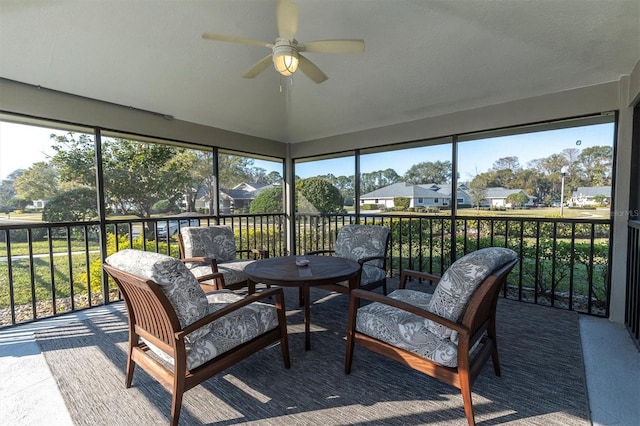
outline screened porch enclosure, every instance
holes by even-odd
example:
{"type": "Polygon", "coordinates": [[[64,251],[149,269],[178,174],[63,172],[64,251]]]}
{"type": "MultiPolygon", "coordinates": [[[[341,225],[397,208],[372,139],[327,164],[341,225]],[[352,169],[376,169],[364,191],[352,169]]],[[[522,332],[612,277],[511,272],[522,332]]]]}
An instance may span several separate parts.
{"type": "Polygon", "coordinates": [[[559,188],[566,183],[560,168],[571,168],[566,188],[589,184],[612,185],[615,114],[602,114],[585,118],[434,139],[392,146],[287,160],[127,134],[40,121],[38,128],[16,115],[4,123],[24,132],[40,130],[39,143],[51,146],[46,157],[3,181],[5,187],[13,186],[15,192],[45,199],[46,207],[20,206],[32,216],[12,207],[13,199],[5,200],[6,221],[0,223],[3,256],[2,273],[2,326],[45,318],[116,301],[120,296],[101,270],[102,258],[127,247],[178,256],[176,237],[182,227],[221,224],[233,227],[238,249],[256,248],[267,250],[272,257],[332,248],[340,226],[351,223],[382,224],[392,229],[387,276],[396,278],[405,267],[440,274],[456,259],[481,247],[496,246],[513,248],[523,258],[502,294],[506,298],[609,317],[610,271],[611,201],[591,210],[576,209],[561,216],[550,201],[559,198],[570,199],[559,188]],[[503,184],[506,197],[498,207],[489,198],[490,187],[503,184]],[[417,188],[438,204],[425,208],[423,199],[401,191],[417,188]],[[582,137],[570,148],[554,146],[559,138],[582,137]],[[486,151],[489,162],[483,173],[478,170],[478,152],[486,151]],[[376,203],[365,193],[389,193],[389,201],[376,203]],[[519,165],[519,156],[537,150],[540,157],[519,165]],[[517,192],[528,192],[531,202],[517,203],[517,192]],[[285,186],[287,163],[292,171],[293,185],[285,186]],[[36,184],[48,177],[49,187],[39,188],[36,184]],[[294,206],[294,212],[284,212],[288,203],[294,206]],[[540,153],[545,143],[551,147],[540,153]]]}

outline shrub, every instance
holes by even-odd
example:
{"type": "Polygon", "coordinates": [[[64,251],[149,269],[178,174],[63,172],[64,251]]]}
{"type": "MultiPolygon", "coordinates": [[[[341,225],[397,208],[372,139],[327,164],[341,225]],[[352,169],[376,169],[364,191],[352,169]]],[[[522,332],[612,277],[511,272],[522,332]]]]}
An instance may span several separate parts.
{"type": "Polygon", "coordinates": [[[166,213],[170,212],[173,206],[173,205],[169,200],[163,199],[165,200],[160,200],[155,203],[152,207],[152,211],[155,213],[166,213]]]}
{"type": "Polygon", "coordinates": [[[362,204],[361,206],[361,210],[376,210],[378,209],[378,205],[376,204],[362,204]]]}
{"type": "Polygon", "coordinates": [[[405,210],[409,208],[410,204],[410,199],[407,197],[394,197],[394,206],[401,210],[405,210]]]}
{"type": "Polygon", "coordinates": [[[270,213],[276,213],[283,212],[283,191],[282,186],[275,187],[266,189],[257,195],[253,201],[251,202],[249,212],[253,214],[270,213]]]}

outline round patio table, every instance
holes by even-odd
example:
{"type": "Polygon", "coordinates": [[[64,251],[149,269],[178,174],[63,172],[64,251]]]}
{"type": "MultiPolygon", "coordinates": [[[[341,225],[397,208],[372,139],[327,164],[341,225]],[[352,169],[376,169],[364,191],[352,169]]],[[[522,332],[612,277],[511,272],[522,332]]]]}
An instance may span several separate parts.
{"type": "Polygon", "coordinates": [[[348,280],[351,288],[355,287],[359,278],[360,264],[352,260],[339,257],[310,255],[308,256],[293,256],[275,257],[257,260],[246,266],[244,271],[252,282],[289,287],[297,287],[301,289],[304,306],[305,341],[305,350],[310,350],[310,287],[336,283],[348,280]],[[296,264],[296,260],[307,260],[308,264],[304,267],[296,264]]]}

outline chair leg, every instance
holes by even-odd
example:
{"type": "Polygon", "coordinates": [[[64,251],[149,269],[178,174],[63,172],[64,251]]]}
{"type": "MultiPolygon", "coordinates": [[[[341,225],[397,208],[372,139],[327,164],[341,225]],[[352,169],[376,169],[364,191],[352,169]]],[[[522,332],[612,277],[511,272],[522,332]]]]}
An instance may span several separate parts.
{"type": "Polygon", "coordinates": [[[494,369],[496,376],[500,377],[501,375],[500,367],[499,362],[499,357],[497,345],[495,325],[495,320],[491,319],[488,330],[488,338],[493,346],[492,355],[492,360],[494,369]]]}
{"type": "Polygon", "coordinates": [[[475,426],[475,422],[473,409],[471,395],[471,386],[469,378],[468,372],[462,373],[461,371],[460,378],[461,392],[462,394],[465,413],[469,426],[475,426]]]}
{"type": "Polygon", "coordinates": [[[174,377],[174,387],[172,397],[172,401],[170,423],[173,426],[177,426],[179,421],[183,396],[184,392],[184,376],[181,380],[179,377],[174,377]]]}
{"type": "Polygon", "coordinates": [[[135,368],[135,363],[132,359],[132,355],[134,346],[138,344],[139,338],[136,334],[130,331],[129,336],[128,351],[127,366],[126,368],[125,387],[130,389],[135,368]]]}
{"type": "Polygon", "coordinates": [[[354,339],[356,321],[357,311],[358,307],[360,303],[360,299],[354,297],[350,294],[349,311],[348,324],[347,329],[346,344],[345,367],[345,374],[350,374],[352,364],[355,342],[355,337],[354,339]]]}
{"type": "Polygon", "coordinates": [[[497,346],[494,346],[492,353],[492,357],[493,365],[496,376],[500,377],[501,376],[501,372],[499,362],[499,358],[497,346]]]}
{"type": "Polygon", "coordinates": [[[345,363],[345,374],[350,374],[352,364],[354,349],[354,343],[353,334],[350,330],[347,334],[346,350],[345,363]]]}

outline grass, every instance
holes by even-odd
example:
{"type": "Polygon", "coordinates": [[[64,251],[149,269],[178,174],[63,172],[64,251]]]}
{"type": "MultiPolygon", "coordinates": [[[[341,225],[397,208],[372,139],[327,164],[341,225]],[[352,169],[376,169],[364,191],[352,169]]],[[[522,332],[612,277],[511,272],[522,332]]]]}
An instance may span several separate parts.
{"type": "MultiPolygon", "coordinates": [[[[24,256],[29,254],[29,247],[27,243],[11,243],[11,253],[12,257],[17,256],[24,256]]],[[[37,241],[32,243],[32,253],[35,255],[49,254],[49,241],[37,241]]],[[[66,240],[52,240],[52,253],[66,253],[68,249],[66,240]]],[[[85,245],[84,241],[71,240],[71,252],[85,251],[85,245]]],[[[0,257],[7,257],[7,250],[6,243],[0,243],[0,257]]],[[[89,251],[99,250],[100,247],[97,241],[89,241],[89,251]]]]}
{"type": "MultiPolygon", "coordinates": [[[[11,262],[13,281],[14,304],[27,304],[34,300],[51,300],[53,295],[52,288],[52,265],[48,257],[34,259],[33,266],[33,286],[35,291],[32,295],[31,272],[29,265],[29,259],[16,259],[11,262]]],[[[88,294],[86,278],[89,266],[94,260],[99,259],[99,254],[90,254],[88,266],[86,262],[85,254],[71,255],[71,268],[69,268],[69,256],[58,256],[53,258],[53,279],[55,286],[55,298],[67,297],[73,294],[83,293],[88,294]]],[[[8,262],[0,262],[0,307],[10,306],[10,292],[8,276],[8,262]]],[[[101,287],[101,282],[91,282],[92,291],[99,292],[101,287]]]]}

